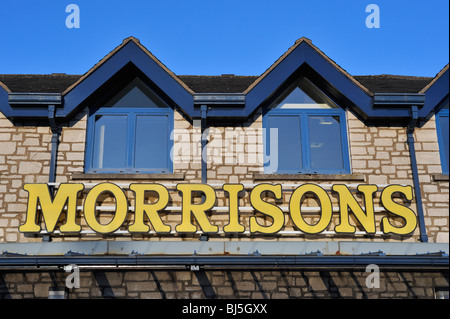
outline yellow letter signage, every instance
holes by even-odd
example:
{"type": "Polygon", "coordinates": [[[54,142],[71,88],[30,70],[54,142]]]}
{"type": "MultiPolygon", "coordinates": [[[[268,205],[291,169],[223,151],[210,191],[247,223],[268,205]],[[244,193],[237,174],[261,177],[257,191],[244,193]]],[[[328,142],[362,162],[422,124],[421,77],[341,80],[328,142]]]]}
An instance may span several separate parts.
{"type": "Polygon", "coordinates": [[[278,234],[288,223],[302,233],[309,234],[319,234],[327,230],[340,234],[355,234],[358,225],[368,235],[376,235],[375,203],[379,202],[385,214],[379,220],[379,230],[385,234],[408,235],[415,231],[417,224],[417,216],[409,206],[413,198],[412,186],[389,185],[383,189],[379,200],[375,201],[378,189],[377,185],[358,185],[356,189],[357,196],[345,185],[333,185],[330,192],[315,184],[300,184],[291,194],[288,207],[279,206],[284,197],[282,184],[260,184],[245,192],[242,184],[224,184],[219,191],[206,184],[177,184],[176,189],[181,197],[181,204],[178,223],[170,225],[161,218],[172,201],[169,190],[162,184],[130,184],[128,193],[114,183],[101,183],[92,187],[86,195],[83,204],[79,195],[85,188],[83,184],[62,183],[53,195],[46,184],[26,184],[24,188],[29,194],[25,223],[19,227],[19,231],[25,233],[39,233],[43,224],[47,232],[78,233],[82,231],[82,227],[76,222],[82,216],[90,229],[99,234],[111,234],[120,229],[132,233],[174,234],[179,233],[217,233],[222,232],[226,234],[247,233],[254,237],[260,234],[278,234]],[[100,222],[98,209],[99,201],[105,198],[114,203],[113,211],[107,222],[100,222]],[[301,208],[306,206],[305,201],[313,198],[319,204],[318,211],[313,215],[315,222],[308,222],[301,208]],[[216,225],[210,216],[219,209],[228,213],[228,221],[216,225]],[[243,217],[239,203],[247,191],[250,207],[245,207],[245,213],[251,212],[250,216],[243,217]],[[146,196],[148,192],[156,193],[157,201],[149,203],[146,196]],[[218,202],[224,203],[228,198],[228,207],[218,207],[218,202]],[[223,192],[223,198],[217,198],[216,191],[223,192]],[[364,207],[357,201],[359,197],[363,198],[364,207]],[[135,194],[131,198],[127,197],[130,193],[135,194]],[[333,219],[334,213],[339,213],[333,219]]]}

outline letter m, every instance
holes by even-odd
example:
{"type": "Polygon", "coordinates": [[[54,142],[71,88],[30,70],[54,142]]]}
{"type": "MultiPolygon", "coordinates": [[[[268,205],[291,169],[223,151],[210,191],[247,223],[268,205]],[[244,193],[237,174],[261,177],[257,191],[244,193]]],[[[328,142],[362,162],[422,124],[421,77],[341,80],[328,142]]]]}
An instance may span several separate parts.
{"type": "Polygon", "coordinates": [[[84,184],[61,184],[53,199],[47,184],[25,184],[24,189],[29,193],[26,220],[25,224],[21,225],[19,228],[19,232],[32,233],[36,233],[41,231],[41,227],[38,224],[38,204],[40,204],[40,209],[45,225],[47,232],[53,232],[67,203],[66,223],[60,227],[60,232],[79,232],[82,228],[75,222],[76,214],[76,208],[78,193],[84,189],[84,184]]]}

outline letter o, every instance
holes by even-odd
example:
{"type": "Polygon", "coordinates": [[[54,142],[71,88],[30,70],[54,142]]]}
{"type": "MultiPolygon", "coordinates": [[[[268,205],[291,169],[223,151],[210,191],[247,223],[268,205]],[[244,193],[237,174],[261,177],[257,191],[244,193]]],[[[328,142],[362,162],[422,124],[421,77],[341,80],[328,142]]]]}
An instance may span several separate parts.
{"type": "Polygon", "coordinates": [[[310,234],[316,234],[320,233],[326,229],[329,225],[331,221],[332,217],[332,204],[330,199],[327,193],[322,188],[317,185],[311,184],[304,184],[297,188],[293,193],[290,199],[289,207],[290,213],[292,220],[297,227],[303,232],[310,234]],[[305,222],[302,216],[301,211],[301,201],[303,197],[306,193],[314,193],[320,201],[321,211],[321,218],[315,225],[311,225],[305,222]]]}
{"type": "Polygon", "coordinates": [[[99,233],[105,234],[114,232],[122,225],[128,212],[128,203],[126,195],[121,188],[114,184],[110,183],[102,183],[95,186],[89,193],[86,198],[84,205],[84,213],[86,221],[90,228],[99,233]],[[116,203],[116,210],[113,218],[107,225],[100,224],[96,218],[96,205],[98,196],[104,192],[110,192],[115,197],[116,203]]]}

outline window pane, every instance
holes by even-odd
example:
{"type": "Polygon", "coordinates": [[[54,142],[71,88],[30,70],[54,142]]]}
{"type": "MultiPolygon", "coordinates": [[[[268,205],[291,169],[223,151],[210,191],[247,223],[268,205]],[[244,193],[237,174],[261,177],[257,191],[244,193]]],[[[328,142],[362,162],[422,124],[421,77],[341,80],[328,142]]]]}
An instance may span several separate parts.
{"type": "Polygon", "coordinates": [[[440,125],[442,141],[444,149],[440,150],[444,152],[444,154],[446,162],[446,167],[448,170],[449,166],[449,117],[447,116],[439,116],[440,125]]]}
{"type": "Polygon", "coordinates": [[[272,171],[283,171],[281,170],[297,171],[301,170],[302,166],[301,141],[300,126],[300,116],[269,116],[270,142],[270,166],[272,171]]]}
{"type": "Polygon", "coordinates": [[[102,169],[122,169],[126,167],[126,160],[127,152],[126,148],[127,134],[127,116],[109,116],[97,116],[95,124],[94,147],[93,152],[93,168],[102,169]]]}
{"type": "Polygon", "coordinates": [[[326,109],[337,108],[337,105],[323,92],[310,81],[304,77],[292,87],[288,89],[286,93],[281,96],[273,106],[273,108],[282,109],[326,109]]]}
{"type": "Polygon", "coordinates": [[[314,169],[344,169],[341,133],[341,129],[340,118],[337,116],[309,116],[309,124],[311,168],[314,169]]]}
{"type": "Polygon", "coordinates": [[[138,77],[131,82],[104,105],[105,107],[124,108],[130,107],[135,108],[165,108],[168,106],[143,82],[138,77]]]}
{"type": "Polygon", "coordinates": [[[134,168],[138,170],[142,169],[168,170],[169,144],[169,134],[168,130],[169,122],[167,115],[159,115],[145,116],[144,115],[136,117],[136,140],[135,149],[134,168]]]}

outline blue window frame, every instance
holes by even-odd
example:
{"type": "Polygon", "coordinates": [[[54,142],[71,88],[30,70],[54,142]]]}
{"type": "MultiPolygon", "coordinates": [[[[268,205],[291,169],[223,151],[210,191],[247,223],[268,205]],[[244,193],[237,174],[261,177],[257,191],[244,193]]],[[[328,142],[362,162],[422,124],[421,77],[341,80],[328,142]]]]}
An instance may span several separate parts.
{"type": "Polygon", "coordinates": [[[173,164],[169,154],[174,143],[170,136],[173,129],[174,117],[173,110],[162,102],[142,81],[137,78],[109,101],[94,111],[89,115],[85,167],[85,173],[173,173],[173,164]]]}
{"type": "Polygon", "coordinates": [[[448,97],[443,107],[436,115],[436,126],[438,138],[439,147],[440,151],[440,156],[442,169],[442,173],[449,176],[449,108],[448,97]]]}
{"type": "Polygon", "coordinates": [[[307,79],[303,78],[295,83],[264,112],[263,119],[266,158],[265,165],[265,173],[270,174],[350,174],[350,164],[348,148],[346,118],[345,111],[337,105],[307,79]]]}

